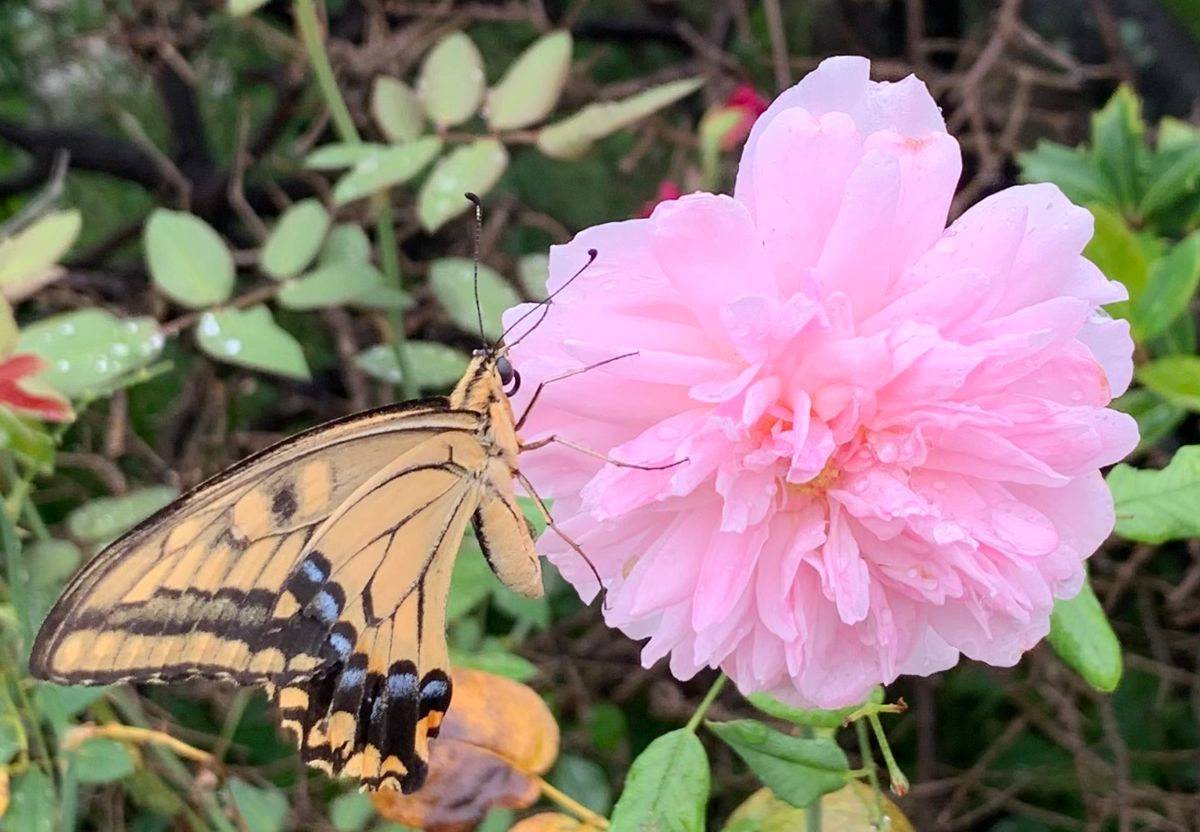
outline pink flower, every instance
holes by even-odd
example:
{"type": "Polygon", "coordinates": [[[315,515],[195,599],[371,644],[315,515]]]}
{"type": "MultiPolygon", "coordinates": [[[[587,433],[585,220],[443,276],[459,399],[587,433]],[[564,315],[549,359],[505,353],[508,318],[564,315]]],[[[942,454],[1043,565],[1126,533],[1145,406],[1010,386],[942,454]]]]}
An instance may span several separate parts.
{"type": "Polygon", "coordinates": [[[638,217],[642,218],[646,218],[650,216],[658,205],[664,202],[675,200],[682,196],[682,192],[677,184],[670,180],[663,180],[659,185],[654,199],[650,200],[643,204],[638,213],[638,217]]]}
{"type": "MultiPolygon", "coordinates": [[[[646,665],[669,655],[672,673],[684,679],[706,666],[721,666],[745,692],[767,691],[790,703],[835,708],[862,700],[874,684],[951,667],[961,655],[996,665],[1011,665],[1046,634],[1053,600],[1074,596],[1084,579],[1083,564],[1114,526],[1112,501],[1099,469],[1124,457],[1138,441],[1134,420],[1105,406],[1130,382],[1132,345],[1126,321],[1111,320],[1100,307],[1127,294],[1079,254],[1092,233],[1092,217],[1051,185],[1016,186],[984,200],[946,229],[947,210],[961,171],[960,153],[926,87],[913,76],[896,83],[872,83],[865,58],[834,58],[779,97],[753,127],[741,160],[734,197],[698,193],[659,205],[650,218],[592,227],[551,252],[549,288],[556,291],[598,249],[597,261],[554,300],[543,323],[511,350],[525,383],[518,413],[540,379],[636,350],[633,355],[545,387],[522,434],[529,442],[553,433],[628,463],[672,467],[648,471],[615,466],[555,444],[522,456],[523,470],[553,503],[557,521],[593,561],[607,589],[606,620],[645,644],[646,665]]],[[[585,561],[550,531],[538,544],[586,600],[599,589],[585,561]]],[[[533,316],[509,337],[513,344],[528,331],[533,316]]]]}

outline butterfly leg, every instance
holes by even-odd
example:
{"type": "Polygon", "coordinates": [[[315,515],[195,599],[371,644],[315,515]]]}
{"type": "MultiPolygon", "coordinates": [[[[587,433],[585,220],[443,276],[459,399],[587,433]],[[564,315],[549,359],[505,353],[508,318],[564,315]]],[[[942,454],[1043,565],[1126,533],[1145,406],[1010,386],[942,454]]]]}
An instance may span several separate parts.
{"type": "Polygon", "coordinates": [[[521,473],[517,471],[516,478],[531,497],[548,529],[550,529],[584,560],[593,574],[601,590],[605,589],[604,583],[596,567],[577,542],[567,534],[556,524],[545,503],[529,480],[521,473]]]}
{"type": "Polygon", "coordinates": [[[539,383],[520,417],[515,424],[514,429],[519,431],[522,427],[543,390],[548,384],[566,379],[603,366],[622,359],[638,355],[638,351],[632,351],[588,365],[567,371],[543,380],[539,383]]]}

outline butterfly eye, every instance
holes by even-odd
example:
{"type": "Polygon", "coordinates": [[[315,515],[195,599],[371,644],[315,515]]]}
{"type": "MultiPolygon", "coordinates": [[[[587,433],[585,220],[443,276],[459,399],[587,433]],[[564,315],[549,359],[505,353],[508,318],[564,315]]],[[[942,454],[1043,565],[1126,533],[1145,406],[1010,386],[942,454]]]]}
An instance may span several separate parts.
{"type": "Polygon", "coordinates": [[[506,388],[513,383],[516,376],[516,371],[507,357],[501,356],[496,361],[496,368],[502,383],[506,388]]]}

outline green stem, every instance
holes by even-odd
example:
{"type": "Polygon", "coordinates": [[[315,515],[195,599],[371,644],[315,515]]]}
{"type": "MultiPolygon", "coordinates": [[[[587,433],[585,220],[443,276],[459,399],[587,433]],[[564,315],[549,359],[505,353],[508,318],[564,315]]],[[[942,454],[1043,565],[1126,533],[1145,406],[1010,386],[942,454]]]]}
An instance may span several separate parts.
{"type": "Polygon", "coordinates": [[[710,688],[685,727],[688,732],[695,733],[704,716],[729,679],[724,673],[721,673],[710,688]]]}
{"type": "Polygon", "coordinates": [[[874,817],[872,819],[873,825],[877,828],[882,828],[881,823],[884,815],[882,805],[882,788],[878,776],[876,764],[871,746],[866,724],[860,720],[854,723],[860,750],[860,754],[867,778],[872,788],[874,817]]]}
{"type": "Polygon", "coordinates": [[[891,791],[895,794],[901,796],[907,794],[909,787],[908,779],[896,762],[889,744],[884,733],[880,719],[877,714],[868,716],[868,720],[874,733],[887,767],[891,784],[891,791]]]}
{"type": "Polygon", "coordinates": [[[314,0],[295,0],[296,22],[319,88],[329,110],[336,131],[344,143],[359,144],[361,140],[347,106],[339,91],[324,45],[319,21],[314,0]]]}
{"type": "MultiPolygon", "coordinates": [[[[334,127],[341,141],[348,144],[361,144],[361,139],[345,101],[338,88],[323,40],[314,0],[296,0],[295,10],[297,25],[319,88],[329,110],[334,127]]],[[[394,229],[394,219],[388,194],[382,191],[372,199],[376,223],[376,236],[386,285],[399,290],[402,286],[394,229]]],[[[402,397],[406,399],[415,398],[418,392],[407,348],[403,313],[397,309],[388,312],[389,325],[392,331],[392,343],[401,376],[400,386],[402,397]]]]}

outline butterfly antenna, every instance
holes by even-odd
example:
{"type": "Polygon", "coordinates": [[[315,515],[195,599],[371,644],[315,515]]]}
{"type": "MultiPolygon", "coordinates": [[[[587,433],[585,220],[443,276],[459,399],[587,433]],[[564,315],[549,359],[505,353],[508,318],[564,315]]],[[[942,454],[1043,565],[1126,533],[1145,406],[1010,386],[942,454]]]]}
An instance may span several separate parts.
{"type": "MultiPolygon", "coordinates": [[[[528,310],[515,321],[504,331],[501,340],[510,332],[528,317],[536,312],[541,311],[543,316],[538,322],[539,325],[544,318],[548,307],[555,297],[563,291],[585,272],[597,259],[598,251],[594,248],[588,250],[588,260],[575,274],[541,301],[528,310]]],[[[526,332],[517,343],[530,333],[526,332]]],[[[531,327],[530,332],[537,327],[531,327]]]]}
{"type": "Polygon", "coordinates": [[[464,197],[474,204],[475,212],[475,227],[473,253],[473,280],[474,298],[481,341],[487,346],[487,340],[484,332],[482,312],[480,299],[479,276],[480,247],[482,228],[482,206],[480,198],[472,192],[464,193],[464,197]]]}

